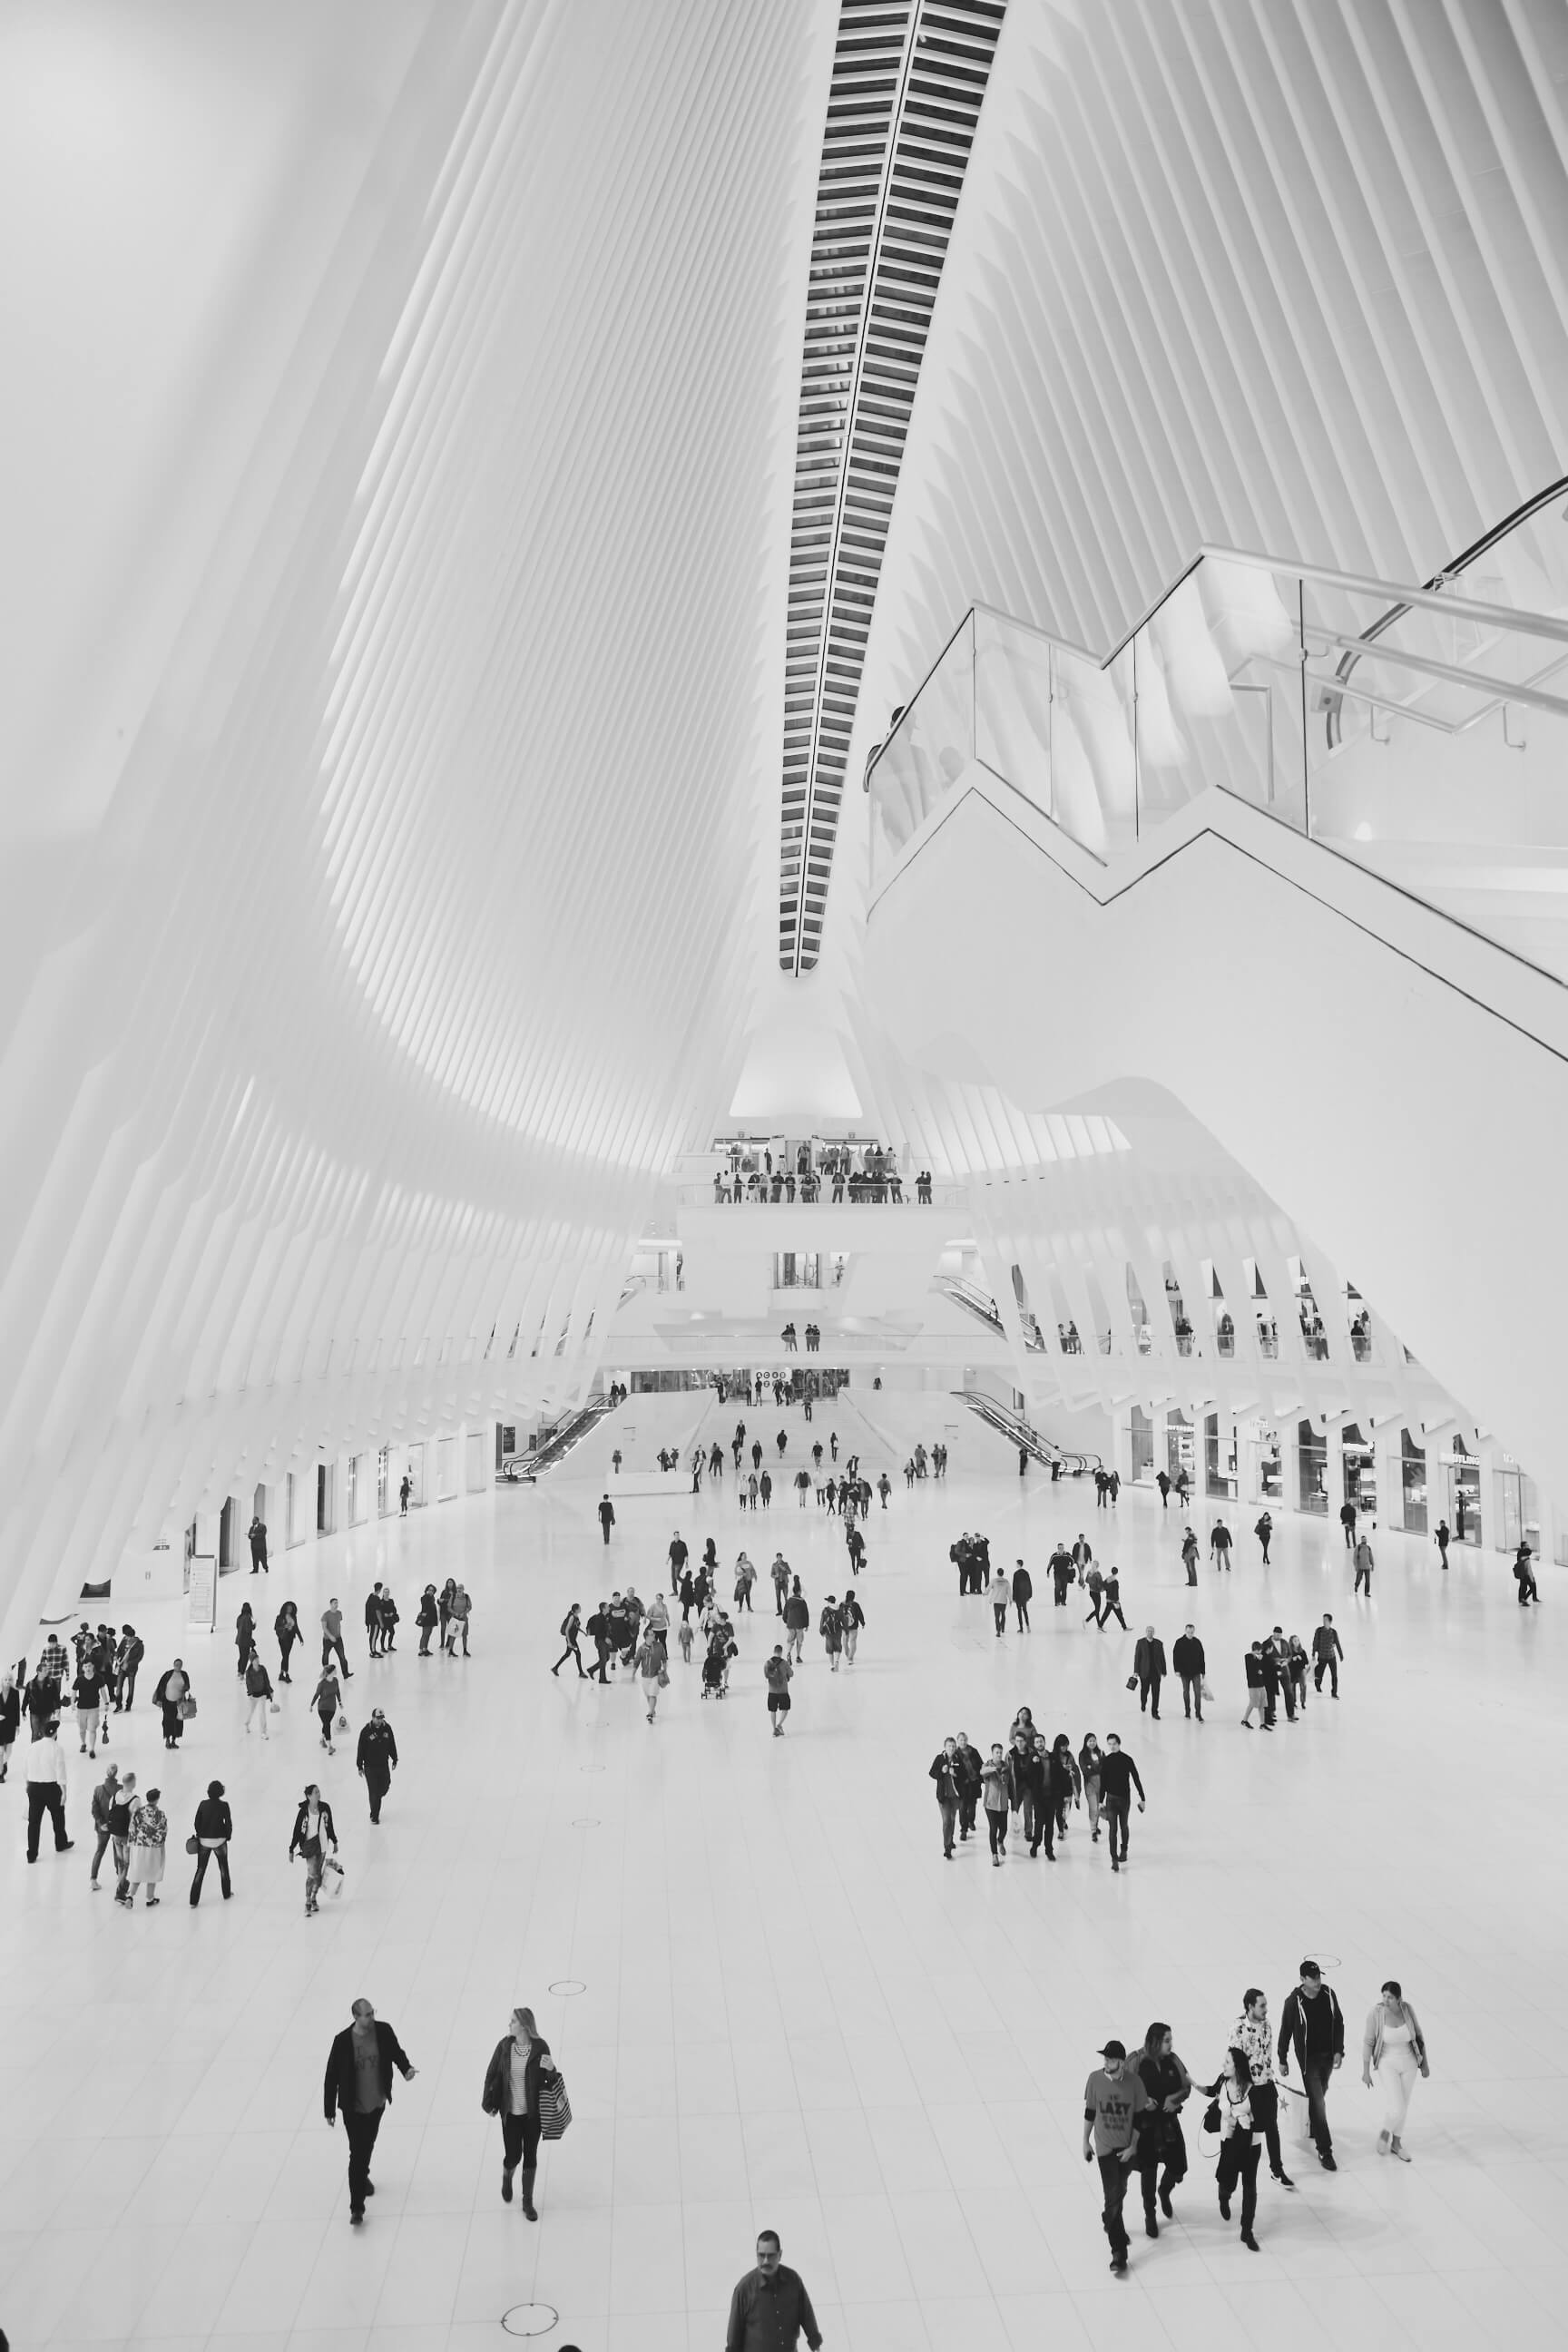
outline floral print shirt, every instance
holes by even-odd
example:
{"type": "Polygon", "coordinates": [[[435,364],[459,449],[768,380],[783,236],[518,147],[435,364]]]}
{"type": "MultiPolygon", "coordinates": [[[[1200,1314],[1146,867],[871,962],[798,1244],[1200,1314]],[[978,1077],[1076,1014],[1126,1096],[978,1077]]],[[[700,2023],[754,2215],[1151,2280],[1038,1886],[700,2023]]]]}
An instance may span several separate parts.
{"type": "Polygon", "coordinates": [[[132,1813],[130,1823],[130,1837],[133,1843],[150,1846],[160,1846],[166,1843],[168,1828],[167,1816],[160,1808],[149,1802],[142,1802],[132,1813]]]}

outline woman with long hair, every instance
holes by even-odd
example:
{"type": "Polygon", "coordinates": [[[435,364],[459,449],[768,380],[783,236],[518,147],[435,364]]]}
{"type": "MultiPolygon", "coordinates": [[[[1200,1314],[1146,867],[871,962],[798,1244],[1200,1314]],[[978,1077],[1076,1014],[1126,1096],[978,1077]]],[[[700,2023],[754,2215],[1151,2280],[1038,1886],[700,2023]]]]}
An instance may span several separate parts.
{"type": "Polygon", "coordinates": [[[1383,1985],[1379,2002],[1369,2012],[1363,2036],[1363,2084],[1372,2089],[1374,2069],[1384,2095],[1384,2115],[1377,2143],[1379,2153],[1389,2153],[1407,2164],[1411,2159],[1402,2142],[1414,2083],[1429,2073],[1425,2038],[1413,2005],[1404,2000],[1399,1980],[1388,1979],[1383,1985]]]}
{"type": "Polygon", "coordinates": [[[1233,2047],[1227,2051],[1225,2069],[1210,2089],[1219,2106],[1221,2146],[1215,2183],[1222,2216],[1229,2221],[1232,2200],[1238,2179],[1242,2189],[1241,2241],[1250,2251],[1260,2252],[1254,2231],[1259,2157],[1258,2130],[1251,2108],[1252,2079],[1250,2063],[1245,2051],[1233,2047]]]}
{"type": "Polygon", "coordinates": [[[1100,1804],[1101,1750],[1097,1737],[1090,1732],[1086,1734],[1079,1754],[1079,1761],[1083,1796],[1088,1810],[1092,1843],[1100,1840],[1100,1804]]]}
{"type": "Polygon", "coordinates": [[[1159,2237],[1155,2201],[1167,2221],[1173,2218],[1170,2191],[1184,2179],[1187,2168],[1186,2149],[1180,2119],[1182,2107],[1193,2086],[1189,2073],[1173,2051],[1172,2029],[1162,2021],[1149,2025],[1142,2053],[1136,2058],[1136,2071],[1149,2096],[1152,2117],[1139,2138],[1138,2152],[1146,2232],[1151,2239],[1159,2237]]]}
{"type": "Polygon", "coordinates": [[[530,2221],[538,2220],[533,2197],[541,2126],[540,2091],[542,2082],[559,2079],[547,2043],[541,2038],[531,2009],[520,2006],[512,2011],[508,2033],[497,2044],[487,2069],[482,2095],[483,2112],[500,2116],[503,2136],[502,2200],[512,2202],[514,2174],[521,2168],[521,2211],[530,2221]]]}

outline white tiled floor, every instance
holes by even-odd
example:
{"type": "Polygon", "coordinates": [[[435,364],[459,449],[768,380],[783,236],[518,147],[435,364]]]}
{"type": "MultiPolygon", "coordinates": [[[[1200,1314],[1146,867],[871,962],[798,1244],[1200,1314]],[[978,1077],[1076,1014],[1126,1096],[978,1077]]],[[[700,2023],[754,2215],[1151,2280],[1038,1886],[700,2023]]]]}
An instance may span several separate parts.
{"type": "MultiPolygon", "coordinates": [[[[357,1639],[350,1713],[385,1704],[405,1759],[380,1832],[371,1832],[349,1754],[321,1758],[298,1683],[270,1748],[245,1739],[227,1638],[194,1665],[203,1708],[179,1759],[164,1759],[145,1700],[114,1753],[169,1790],[180,1841],[208,1777],[226,1781],[236,1817],[236,1901],[187,1908],[181,1856],[156,1919],[87,1894],[86,1764],[71,1790],[75,1854],[24,1867],[16,1775],[0,1861],[0,2315],[16,2345],[417,2352],[501,2343],[500,2312],[537,2297],[563,2315],[545,2344],[597,2352],[711,2352],[758,2224],[773,2222],[811,2285],[833,2352],[1238,2347],[1558,2346],[1568,2284],[1568,2146],[1558,2044],[1568,1899],[1561,1856],[1565,1609],[1551,1569],[1540,1612],[1518,1612],[1504,1563],[1381,1535],[1375,1601],[1354,1602],[1338,1529],[1285,1521],[1267,1579],[1249,1538],[1228,1580],[1205,1569],[1195,1608],[1221,1694],[1207,1725],[1142,1723],[1123,1686],[1132,1643],[1036,1601],[1033,1634],[996,1643],[983,1602],[957,1601],[946,1546],[969,1523],[1040,1570],[1052,1538],[1083,1525],[1122,1563],[1128,1620],[1174,1637],[1188,1612],[1173,1514],[1141,1494],[1095,1519],[1082,1487],[966,1475],[961,1442],[951,1480],[873,1512],[860,1661],[834,1678],[812,1639],[787,1740],[768,1738],[759,1674],[772,1612],[746,1626],[733,1696],[717,1707],[681,1666],[652,1731],[633,1692],[549,1679],[565,1601],[598,1597],[605,1559],[582,1482],[447,1505],[278,1562],[269,1584],[224,1580],[226,1622],[246,1592],[319,1606],[389,1574],[406,1616],[398,1655],[372,1669],[357,1639]],[[1167,2017],[1194,2071],[1213,2072],[1244,1985],[1264,1982],[1277,2011],[1303,1948],[1332,1955],[1352,2040],[1382,1976],[1398,1974],[1425,2016],[1435,2067],[1414,2108],[1409,2169],[1374,2156],[1375,2105],[1348,2061],[1332,2101],[1342,2168],[1328,2178],[1301,2152],[1292,2200],[1264,2185],[1256,2258],[1220,2223],[1196,2129],[1177,2223],[1113,2282],[1079,2142],[1079,2093],[1098,2042],[1167,2017]],[[1058,1862],[942,1860],[927,1763],[946,1730],[996,1736],[1026,1697],[1048,1731],[1122,1728],[1151,1791],[1123,1878],[1078,1829],[1058,1862]],[[532,2002],[567,2074],[577,2121],[543,2168],[538,2228],[499,2202],[497,2136],[478,2107],[487,2054],[516,2000],[532,2002]],[[327,2043],[362,1990],[396,2024],[420,2072],[384,2124],[367,2228],[347,2227],[342,2143],[318,2103],[327,2043]],[[1328,1606],[1346,1641],[1343,1697],[1268,1738],[1238,1728],[1243,1643],[1277,1619],[1304,1633],[1328,1606]],[[307,1925],[285,1852],[298,1790],[318,1774],[337,1803],[350,1874],[343,1900],[307,1925]],[[409,1620],[420,1584],[452,1570],[476,1594],[472,1660],[419,1663],[409,1620]]],[[[609,1569],[653,1589],[672,1522],[765,1562],[780,1539],[816,1602],[843,1580],[839,1530],[810,1509],[741,1523],[731,1488],[625,1505],[609,1569]]],[[[155,1631],[144,1692],[170,1646],[155,1631]]]]}

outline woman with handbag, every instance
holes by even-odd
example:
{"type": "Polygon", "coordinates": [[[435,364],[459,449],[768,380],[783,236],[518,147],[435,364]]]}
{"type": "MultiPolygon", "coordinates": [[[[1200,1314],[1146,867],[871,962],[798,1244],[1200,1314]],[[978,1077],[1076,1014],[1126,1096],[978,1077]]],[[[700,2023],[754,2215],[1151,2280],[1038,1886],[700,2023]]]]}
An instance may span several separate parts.
{"type": "Polygon", "coordinates": [[[166,1748],[174,1748],[182,1738],[184,1721],[196,1711],[188,1679],[180,1658],[176,1657],[172,1666],[159,1679],[153,1692],[153,1701],[161,1709],[163,1743],[166,1748]]]}
{"type": "Polygon", "coordinates": [[[336,1673],[331,1666],[324,1666],[311,1697],[311,1703],[319,1717],[321,1731],[321,1745],[331,1754],[335,1753],[331,1734],[341,1703],[341,1685],[336,1673]]]}
{"type": "Polygon", "coordinates": [[[1138,2160],[1147,2236],[1157,2239],[1159,2231],[1155,2212],[1156,2194],[1160,2210],[1168,2221],[1173,2218],[1170,2191],[1184,2179],[1187,2169],[1186,2149],[1180,2119],[1181,2110],[1193,2087],[1191,2076],[1173,2051],[1172,2031],[1166,2023],[1157,2021],[1150,2025],[1135,2068],[1152,2104],[1152,2118],[1138,2140],[1138,2160]]]}
{"type": "Polygon", "coordinates": [[[197,1907],[208,1865],[216,1862],[223,1900],[229,1900],[232,1893],[228,1860],[228,1844],[232,1835],[232,1817],[222,1782],[215,1780],[209,1783],[205,1799],[196,1807],[193,1835],[186,1842],[186,1852],[195,1855],[196,1866],[189,1895],[190,1907],[197,1907]]]}
{"type": "Polygon", "coordinates": [[[1254,2232],[1258,2177],[1260,2157],[1258,2129],[1251,2109],[1252,2079],[1250,2063],[1246,2052],[1234,2047],[1227,2051],[1225,2070],[1210,2090],[1217,2106],[1221,2146],[1215,2182],[1222,2216],[1228,2221],[1232,2198],[1238,2182],[1242,2189],[1241,2242],[1252,2252],[1260,2251],[1254,2232]]]}
{"type": "Polygon", "coordinates": [[[650,1622],[646,1628],[637,1656],[637,1669],[641,1679],[647,1723],[654,1723],[660,1688],[668,1684],[667,1654],[661,1634],[650,1622]]]}
{"type": "Polygon", "coordinates": [[[289,1849],[290,1862],[298,1852],[306,1861],[305,1915],[308,1918],[317,1912],[320,1890],[328,1861],[327,1848],[330,1844],[335,1857],[337,1843],[331,1807],[322,1800],[318,1784],[308,1784],[299,1807],[289,1849]]]}
{"type": "Polygon", "coordinates": [[[531,2222],[538,2219],[533,2199],[539,2142],[542,2128],[542,2093],[546,2094],[552,2109],[564,2105],[563,2087],[546,2042],[540,2037],[532,2011],[521,2006],[512,2011],[508,2034],[497,2044],[487,2068],[481,2103],[485,2114],[500,2116],[503,2136],[502,2200],[512,2202],[514,2172],[521,2166],[521,2211],[531,2222]]]}
{"type": "Polygon", "coordinates": [[[1404,2000],[1399,1980],[1390,1979],[1383,1984],[1381,2000],[1369,2013],[1363,2032],[1363,2084],[1370,2089],[1375,2069],[1384,2094],[1384,2119],[1377,2142],[1379,2153],[1390,2153],[1405,2163],[1412,2161],[1402,2140],[1415,2081],[1430,2074],[1425,2041],[1414,2007],[1404,2000]]]}

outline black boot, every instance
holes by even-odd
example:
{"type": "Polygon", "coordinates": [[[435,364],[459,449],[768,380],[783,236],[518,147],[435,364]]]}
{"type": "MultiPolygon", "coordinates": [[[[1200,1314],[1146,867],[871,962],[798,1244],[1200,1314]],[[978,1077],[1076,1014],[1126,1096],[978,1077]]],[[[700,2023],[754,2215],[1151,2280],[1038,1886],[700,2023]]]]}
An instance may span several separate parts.
{"type": "Polygon", "coordinates": [[[532,2193],[536,2172],[536,2167],[524,2166],[521,2172],[521,2208],[523,2216],[531,2222],[538,2219],[533,2201],[532,2193]]]}

